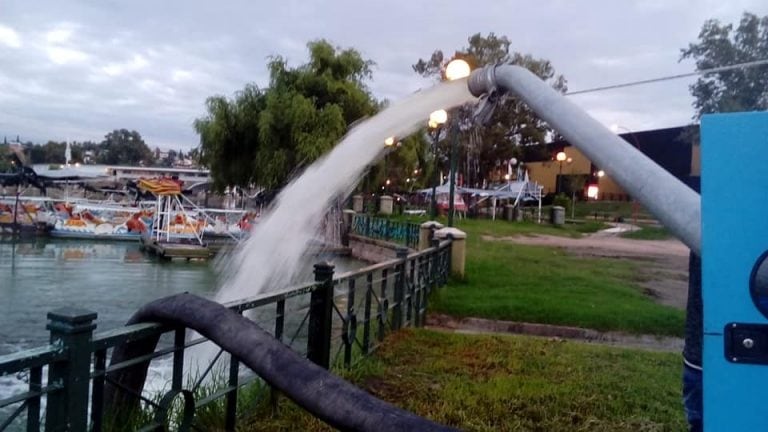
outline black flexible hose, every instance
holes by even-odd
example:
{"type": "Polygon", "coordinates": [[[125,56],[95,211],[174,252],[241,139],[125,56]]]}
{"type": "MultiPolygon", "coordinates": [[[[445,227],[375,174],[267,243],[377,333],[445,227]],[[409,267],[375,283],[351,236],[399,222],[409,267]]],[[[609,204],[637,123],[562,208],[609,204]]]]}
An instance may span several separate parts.
{"type": "MultiPolygon", "coordinates": [[[[345,431],[450,431],[457,430],[437,424],[378,399],[297,354],[248,319],[215,302],[186,293],[163,298],[145,305],[129,320],[128,324],[153,322],[190,328],[211,340],[246,365],[267,382],[310,413],[335,428],[345,431]]],[[[108,382],[115,383],[107,386],[105,398],[107,412],[115,412],[137,407],[139,400],[130,393],[140,394],[146,378],[149,362],[144,362],[108,374],[108,382]]],[[[114,365],[153,352],[158,341],[157,337],[130,342],[115,348],[110,362],[114,365]]]]}

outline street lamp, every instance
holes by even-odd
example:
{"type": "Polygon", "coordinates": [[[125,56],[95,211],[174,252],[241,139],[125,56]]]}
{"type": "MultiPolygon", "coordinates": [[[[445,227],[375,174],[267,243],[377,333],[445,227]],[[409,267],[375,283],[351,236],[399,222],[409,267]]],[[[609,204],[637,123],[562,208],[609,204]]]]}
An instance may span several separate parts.
{"type": "Polygon", "coordinates": [[[461,59],[454,59],[446,65],[445,73],[445,77],[450,81],[467,77],[470,75],[471,69],[468,63],[461,59]]]}
{"type": "Polygon", "coordinates": [[[447,112],[443,109],[432,112],[430,115],[428,124],[433,134],[433,154],[434,160],[431,203],[430,211],[433,219],[437,217],[437,209],[436,190],[438,179],[438,159],[437,146],[438,144],[441,126],[447,121],[447,112]]]}
{"type": "Polygon", "coordinates": [[[557,180],[556,190],[556,194],[562,193],[562,172],[563,162],[566,161],[567,157],[566,153],[563,151],[561,151],[556,154],[556,159],[559,163],[559,174],[557,180]]]}
{"type": "MultiPolygon", "coordinates": [[[[452,122],[451,131],[452,135],[450,155],[450,178],[449,197],[448,220],[448,226],[452,227],[454,222],[455,200],[455,190],[457,157],[459,133],[459,122],[457,118],[452,122]]],[[[445,75],[448,80],[456,80],[470,76],[471,69],[468,63],[461,59],[454,59],[446,66],[445,75]]]]}

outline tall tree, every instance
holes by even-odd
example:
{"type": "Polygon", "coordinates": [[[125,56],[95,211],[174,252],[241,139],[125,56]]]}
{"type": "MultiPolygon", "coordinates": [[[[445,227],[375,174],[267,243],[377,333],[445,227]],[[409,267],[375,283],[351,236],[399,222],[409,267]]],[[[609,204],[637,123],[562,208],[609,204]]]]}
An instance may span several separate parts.
{"type": "MultiPolygon", "coordinates": [[[[458,117],[462,127],[462,170],[468,184],[479,185],[485,180],[489,180],[490,171],[503,165],[504,161],[520,155],[519,146],[544,144],[551,135],[552,129],[523,103],[513,97],[506,97],[500,101],[487,125],[476,125],[468,121],[472,111],[465,109],[458,109],[451,111],[451,117],[458,117]]],[[[550,61],[518,52],[510,51],[511,41],[505,36],[500,36],[490,33],[486,36],[478,33],[468,37],[468,45],[458,50],[450,57],[446,56],[442,50],[435,50],[428,60],[420,59],[413,65],[413,70],[423,76],[444,79],[444,70],[448,62],[456,58],[464,59],[473,68],[499,63],[520,65],[528,69],[557,90],[564,93],[567,89],[566,79],[561,75],[557,75],[550,61]]],[[[447,143],[441,145],[446,148],[447,143]]]]}
{"type": "MultiPolygon", "coordinates": [[[[761,17],[745,12],[735,30],[733,24],[722,25],[718,20],[712,19],[705,22],[698,36],[698,41],[681,50],[681,60],[692,59],[696,62],[696,67],[700,70],[740,63],[768,59],[768,16],[761,17]]],[[[768,110],[768,65],[763,65],[708,74],[700,77],[690,86],[690,90],[695,99],[693,105],[696,110],[694,120],[707,113],[759,110],[768,110]]]]}
{"type": "Polygon", "coordinates": [[[0,173],[3,173],[11,171],[14,168],[10,161],[10,148],[6,141],[5,142],[0,143],[0,173]]]}
{"type": "Polygon", "coordinates": [[[121,164],[128,165],[151,164],[154,158],[152,152],[137,131],[129,131],[126,129],[118,129],[107,134],[101,144],[101,150],[98,157],[98,162],[112,165],[121,164]]]}
{"type": "Polygon", "coordinates": [[[371,76],[372,62],[364,59],[357,50],[335,47],[323,39],[308,43],[310,57],[308,62],[297,67],[290,67],[280,55],[269,60],[270,86],[263,90],[254,85],[248,85],[231,99],[221,96],[210,97],[206,102],[207,116],[195,120],[195,128],[200,137],[200,160],[210,168],[217,188],[221,189],[228,185],[244,185],[255,184],[268,188],[276,188],[286,183],[293,175],[329,150],[342,137],[350,123],[375,112],[376,104],[365,83],[371,76]]]}

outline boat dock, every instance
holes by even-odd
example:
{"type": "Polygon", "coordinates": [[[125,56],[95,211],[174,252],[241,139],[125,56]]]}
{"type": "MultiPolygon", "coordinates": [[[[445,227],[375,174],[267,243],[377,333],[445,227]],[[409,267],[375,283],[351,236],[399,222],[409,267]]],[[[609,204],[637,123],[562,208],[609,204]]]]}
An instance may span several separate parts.
{"type": "Polygon", "coordinates": [[[197,244],[180,243],[174,242],[160,242],[150,239],[146,239],[141,237],[141,248],[147,252],[160,258],[165,260],[180,259],[192,260],[193,259],[210,259],[214,254],[212,250],[206,246],[197,244]]]}

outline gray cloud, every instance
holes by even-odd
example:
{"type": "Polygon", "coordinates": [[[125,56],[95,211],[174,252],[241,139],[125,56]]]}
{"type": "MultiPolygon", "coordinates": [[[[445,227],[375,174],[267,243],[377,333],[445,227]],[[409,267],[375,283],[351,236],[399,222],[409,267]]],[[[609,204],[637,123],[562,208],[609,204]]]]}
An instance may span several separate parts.
{"type": "MultiPolygon", "coordinates": [[[[51,139],[100,139],[108,130],[124,127],[139,130],[152,147],[190,148],[198,142],[190,124],[204,112],[204,98],[214,94],[230,95],[248,82],[267,85],[266,59],[279,53],[295,64],[306,59],[305,42],[322,37],[342,46],[353,46],[377,63],[371,89],[378,98],[396,99],[430,83],[412,72],[410,65],[439,47],[448,53],[465,44],[469,34],[492,31],[510,37],[514,49],[552,60],[558,72],[565,75],[572,90],[689,71],[694,67],[690,62],[678,63],[680,49],[695,39],[703,21],[713,17],[728,23],[737,20],[745,9],[761,15],[768,14],[768,4],[761,0],[637,0],[633,2],[544,0],[533,2],[489,0],[459,3],[393,0],[382,2],[289,0],[268,2],[229,1],[225,2],[83,0],[74,2],[3,0],[0,13],[0,134],[40,141],[51,139]]],[[[615,123],[634,130],[685,124],[692,114],[688,79],[635,88],[575,96],[573,100],[607,125],[615,123]]]]}

